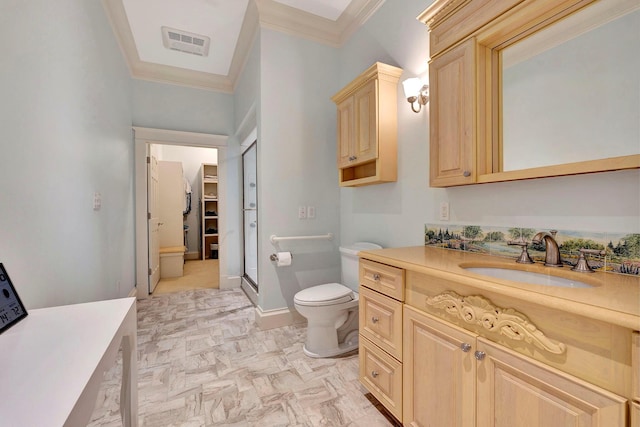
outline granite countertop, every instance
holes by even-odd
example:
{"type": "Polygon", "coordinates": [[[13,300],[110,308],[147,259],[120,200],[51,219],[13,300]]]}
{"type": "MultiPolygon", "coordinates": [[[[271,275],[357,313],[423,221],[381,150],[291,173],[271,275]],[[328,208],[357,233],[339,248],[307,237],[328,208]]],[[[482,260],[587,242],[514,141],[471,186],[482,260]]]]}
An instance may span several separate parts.
{"type": "Polygon", "coordinates": [[[602,272],[588,273],[578,273],[565,266],[561,268],[545,267],[542,263],[530,264],[517,264],[514,259],[425,246],[408,247],[361,251],[358,255],[362,258],[437,277],[443,279],[455,281],[475,288],[545,305],[635,330],[640,330],[640,277],[636,276],[602,272]],[[464,269],[469,267],[495,267],[522,270],[576,280],[592,285],[590,288],[571,288],[530,284],[478,275],[464,269]]]}

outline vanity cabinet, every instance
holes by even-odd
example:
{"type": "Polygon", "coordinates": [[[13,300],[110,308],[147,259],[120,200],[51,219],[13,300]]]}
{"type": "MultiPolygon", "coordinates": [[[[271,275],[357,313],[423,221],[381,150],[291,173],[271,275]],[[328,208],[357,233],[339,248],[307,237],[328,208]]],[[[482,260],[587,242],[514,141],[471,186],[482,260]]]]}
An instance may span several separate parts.
{"type": "Polygon", "coordinates": [[[432,61],[429,68],[430,96],[430,186],[435,187],[444,187],[475,183],[475,117],[474,86],[476,73],[475,72],[474,40],[470,39],[432,61]]]}
{"type": "Polygon", "coordinates": [[[404,326],[405,342],[403,408],[405,425],[418,426],[444,425],[488,427],[492,426],[545,427],[562,427],[570,425],[626,427],[626,399],[535,361],[479,336],[405,305],[404,326]]]}
{"type": "Polygon", "coordinates": [[[361,259],[359,270],[360,283],[359,294],[359,377],[361,382],[392,415],[402,422],[403,341],[402,324],[402,303],[404,295],[404,270],[383,264],[361,259]]]}
{"type": "Polygon", "coordinates": [[[632,367],[634,365],[632,383],[632,402],[630,402],[630,409],[631,427],[640,427],[640,332],[635,331],[633,335],[632,342],[632,367]]]}
{"type": "Polygon", "coordinates": [[[337,159],[340,186],[358,186],[397,181],[397,88],[402,69],[381,63],[376,63],[331,98],[337,106],[337,159]]]}
{"type": "Polygon", "coordinates": [[[494,267],[510,267],[514,261],[435,248],[416,247],[360,251],[360,381],[385,408],[406,426],[525,427],[563,427],[570,425],[609,427],[640,427],[640,314],[640,308],[629,301],[639,301],[638,278],[599,273],[593,290],[603,299],[600,304],[581,289],[560,290],[523,287],[468,275],[462,265],[483,265],[491,262],[494,267]]]}

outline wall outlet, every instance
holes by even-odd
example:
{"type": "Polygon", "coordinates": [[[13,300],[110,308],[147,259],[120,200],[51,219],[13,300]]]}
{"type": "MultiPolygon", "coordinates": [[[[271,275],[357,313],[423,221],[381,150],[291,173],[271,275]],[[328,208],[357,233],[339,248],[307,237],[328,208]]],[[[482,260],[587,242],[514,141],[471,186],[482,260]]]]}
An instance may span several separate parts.
{"type": "Polygon", "coordinates": [[[439,215],[439,219],[442,221],[449,221],[450,214],[450,207],[448,202],[441,202],[440,205],[439,215]]]}
{"type": "Polygon", "coordinates": [[[316,208],[313,206],[308,206],[307,209],[307,218],[311,219],[315,219],[316,215],[316,208]]]}
{"type": "Polygon", "coordinates": [[[307,210],[305,206],[299,206],[298,211],[298,219],[306,219],[307,217],[307,210]]]}

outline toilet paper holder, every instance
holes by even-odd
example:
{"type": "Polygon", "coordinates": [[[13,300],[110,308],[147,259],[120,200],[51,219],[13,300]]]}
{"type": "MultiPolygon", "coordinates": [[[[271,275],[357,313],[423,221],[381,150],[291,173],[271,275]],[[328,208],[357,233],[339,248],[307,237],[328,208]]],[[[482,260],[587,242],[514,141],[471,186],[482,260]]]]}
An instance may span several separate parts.
{"type": "MultiPolygon", "coordinates": [[[[271,255],[270,253],[269,259],[274,262],[278,261],[278,255],[276,253],[272,253],[271,255]]],[[[293,259],[293,254],[291,254],[291,258],[293,259]]]]}

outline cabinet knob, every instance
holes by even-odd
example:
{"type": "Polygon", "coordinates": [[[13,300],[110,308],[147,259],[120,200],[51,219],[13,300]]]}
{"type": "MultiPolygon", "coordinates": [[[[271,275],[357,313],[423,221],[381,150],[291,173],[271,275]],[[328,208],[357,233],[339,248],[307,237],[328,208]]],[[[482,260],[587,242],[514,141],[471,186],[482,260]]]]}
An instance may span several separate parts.
{"type": "Polygon", "coordinates": [[[462,343],[460,346],[461,350],[464,352],[469,352],[472,346],[468,343],[462,343]]]}
{"type": "Polygon", "coordinates": [[[474,356],[477,359],[475,360],[481,361],[485,358],[486,354],[485,352],[481,351],[475,351],[474,356]]]}
{"type": "Polygon", "coordinates": [[[380,276],[379,274],[375,273],[374,275],[373,273],[373,278],[375,281],[379,281],[381,277],[380,276]]]}
{"type": "Polygon", "coordinates": [[[380,319],[374,316],[371,319],[372,323],[377,323],[379,320],[380,319]]]}
{"type": "Polygon", "coordinates": [[[374,378],[375,378],[379,375],[377,371],[376,372],[375,370],[371,372],[371,376],[374,378]]]}
{"type": "Polygon", "coordinates": [[[465,177],[469,177],[471,174],[471,172],[466,170],[464,171],[463,172],[463,176],[465,177]]]}

